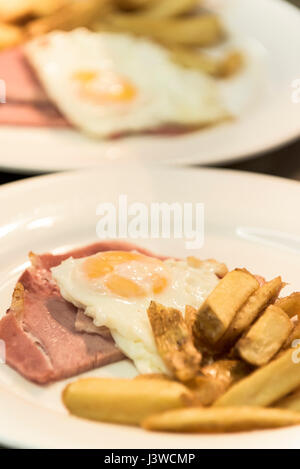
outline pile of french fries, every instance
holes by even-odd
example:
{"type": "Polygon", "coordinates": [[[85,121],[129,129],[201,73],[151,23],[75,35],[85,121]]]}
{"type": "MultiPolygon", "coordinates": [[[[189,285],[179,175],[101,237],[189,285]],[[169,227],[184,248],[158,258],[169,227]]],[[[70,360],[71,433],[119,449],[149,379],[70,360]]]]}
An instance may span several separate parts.
{"type": "MultiPolygon", "coordinates": [[[[187,305],[185,317],[178,311],[153,302],[149,305],[148,314],[158,352],[168,371],[168,375],[141,375],[132,380],[122,379],[81,379],[67,386],[63,394],[63,403],[73,415],[98,421],[138,425],[148,430],[201,433],[237,432],[300,425],[300,323],[297,318],[300,311],[300,293],[295,293],[288,297],[278,299],[284,285],[280,276],[268,282],[241,268],[228,273],[223,267],[220,271],[221,280],[199,310],[187,305]]],[[[189,258],[190,265],[195,265],[196,259],[189,258]]]]}
{"type": "Polygon", "coordinates": [[[217,58],[203,52],[201,48],[217,45],[226,39],[226,32],[219,17],[204,9],[206,0],[42,0],[0,0],[0,50],[18,45],[34,37],[42,35],[54,30],[62,30],[67,31],[80,27],[85,27],[97,32],[105,31],[130,34],[149,38],[162,44],[167,48],[173,60],[184,67],[202,71],[214,77],[225,78],[235,74],[243,67],[243,55],[235,49],[225,53],[223,57],[217,58]]]}

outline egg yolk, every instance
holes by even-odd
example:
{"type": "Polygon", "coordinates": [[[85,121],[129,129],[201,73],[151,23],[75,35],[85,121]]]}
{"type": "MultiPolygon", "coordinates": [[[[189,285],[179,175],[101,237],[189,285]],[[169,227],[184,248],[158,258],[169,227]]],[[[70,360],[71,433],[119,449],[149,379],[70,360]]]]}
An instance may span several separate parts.
{"type": "Polygon", "coordinates": [[[168,278],[164,271],[164,265],[160,260],[136,253],[119,251],[111,251],[98,254],[85,260],[83,264],[83,273],[88,280],[104,285],[112,293],[124,298],[133,298],[144,297],[151,292],[155,294],[161,293],[168,286],[168,278]]]}
{"type": "Polygon", "coordinates": [[[93,101],[95,103],[103,104],[110,103],[127,102],[132,100],[137,96],[137,91],[133,84],[128,80],[126,78],[122,77],[111,71],[106,71],[100,72],[89,70],[81,70],[73,73],[73,78],[79,85],[80,93],[83,97],[93,101]]]}

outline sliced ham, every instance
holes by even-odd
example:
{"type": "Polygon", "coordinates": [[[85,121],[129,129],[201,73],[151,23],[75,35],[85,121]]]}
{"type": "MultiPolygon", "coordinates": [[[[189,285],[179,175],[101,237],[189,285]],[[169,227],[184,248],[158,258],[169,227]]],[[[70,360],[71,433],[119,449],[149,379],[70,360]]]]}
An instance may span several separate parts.
{"type": "Polygon", "coordinates": [[[0,54],[0,79],[5,81],[6,87],[6,104],[0,104],[0,124],[9,125],[19,125],[49,127],[60,127],[65,128],[70,126],[67,121],[50,101],[27,61],[21,48],[19,47],[14,49],[10,49],[0,54]]]}
{"type": "Polygon", "coordinates": [[[90,320],[83,320],[82,312],[61,297],[58,287],[52,277],[50,269],[69,257],[78,258],[89,256],[96,253],[109,250],[138,251],[144,254],[153,255],[147,251],[123,242],[99,242],[83,248],[73,250],[67,253],[58,255],[48,254],[40,255],[30,254],[32,266],[25,271],[20,278],[14,292],[12,304],[6,315],[0,322],[0,339],[4,340],[6,345],[6,363],[16,370],[26,378],[39,384],[45,384],[72,376],[104,365],[122,360],[124,356],[117,348],[108,330],[104,328],[94,328],[90,320]]]}

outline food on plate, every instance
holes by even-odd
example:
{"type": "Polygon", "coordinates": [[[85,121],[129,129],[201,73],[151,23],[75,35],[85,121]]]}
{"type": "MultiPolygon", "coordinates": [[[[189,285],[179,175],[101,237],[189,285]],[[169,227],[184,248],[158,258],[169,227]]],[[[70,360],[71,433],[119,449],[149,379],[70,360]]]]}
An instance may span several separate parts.
{"type": "Polygon", "coordinates": [[[10,81],[18,84],[18,91],[8,95],[7,104],[0,107],[0,124],[68,128],[75,128],[91,136],[101,139],[114,139],[140,134],[166,136],[178,136],[229,120],[234,118],[219,83],[220,79],[230,78],[239,73],[246,63],[244,53],[229,45],[220,53],[209,52],[206,47],[225,42],[228,33],[219,16],[205,9],[199,9],[199,0],[46,0],[42,3],[35,0],[15,0],[10,3],[0,1],[0,51],[9,47],[19,46],[0,54],[1,79],[11,88],[10,81]],[[26,99],[29,83],[36,90],[31,99],[26,99]],[[34,94],[43,96],[40,100],[34,98],[34,94]]]}
{"type": "MultiPolygon", "coordinates": [[[[0,338],[6,342],[6,363],[16,370],[26,378],[40,384],[44,384],[78,374],[91,369],[124,359],[124,356],[116,346],[108,330],[101,328],[90,333],[90,324],[76,328],[76,320],[81,311],[70,303],[63,299],[57,286],[52,277],[50,269],[58,265],[70,256],[74,259],[95,254],[101,251],[120,248],[125,251],[134,249],[131,245],[117,242],[109,243],[100,242],[62,255],[47,254],[38,256],[30,254],[31,265],[22,275],[17,284],[11,307],[0,322],[0,338]]],[[[149,254],[147,251],[141,250],[142,253],[149,254]]]]}
{"type": "Polygon", "coordinates": [[[300,393],[299,388],[298,390],[291,394],[287,397],[281,400],[276,403],[276,407],[286,409],[292,410],[293,411],[300,412],[300,393]]]}
{"type": "Polygon", "coordinates": [[[225,35],[220,19],[216,16],[211,14],[204,14],[199,16],[185,17],[181,19],[175,18],[154,18],[146,16],[132,17],[122,14],[109,16],[105,19],[105,23],[94,24],[93,30],[98,31],[106,30],[121,33],[131,33],[138,36],[145,36],[150,37],[159,42],[166,45],[176,45],[196,47],[203,47],[212,46],[220,43],[224,39],[225,35]]]}
{"type": "Polygon", "coordinates": [[[276,306],[280,307],[283,311],[284,311],[292,318],[300,313],[300,294],[299,292],[295,292],[289,296],[284,298],[279,299],[276,303],[276,306]]]}
{"type": "Polygon", "coordinates": [[[201,368],[201,374],[199,374],[188,384],[190,389],[194,392],[196,400],[203,406],[210,406],[234,384],[246,376],[251,373],[251,368],[244,362],[236,360],[220,360],[212,363],[201,368]]]}
{"type": "Polygon", "coordinates": [[[23,33],[21,29],[17,26],[7,24],[3,23],[0,22],[0,50],[20,44],[23,40],[23,33]]]}
{"type": "Polygon", "coordinates": [[[207,299],[197,313],[196,320],[194,326],[195,335],[202,336],[209,344],[215,344],[223,336],[238,312],[253,293],[259,288],[259,284],[256,278],[246,270],[236,269],[225,276],[220,282],[216,288],[207,299]]]}
{"type": "Polygon", "coordinates": [[[58,266],[52,269],[52,275],[64,298],[84,311],[86,315],[93,319],[95,325],[108,327],[117,345],[134,363],[140,373],[168,373],[168,369],[163,359],[158,352],[147,311],[151,301],[156,301],[162,304],[166,304],[184,313],[186,303],[198,308],[218,283],[219,279],[215,272],[219,265],[214,261],[203,262],[199,268],[190,267],[186,261],[170,259],[162,260],[137,253],[126,253],[122,251],[111,251],[77,259],[69,258],[58,266]]]}
{"type": "Polygon", "coordinates": [[[276,354],[281,348],[290,335],[293,329],[293,323],[284,311],[277,306],[271,305],[267,309],[241,340],[237,343],[236,348],[239,354],[246,362],[255,366],[262,366],[267,364],[276,354]]]}
{"type": "Polygon", "coordinates": [[[183,382],[190,381],[195,378],[199,370],[200,364],[202,360],[202,355],[194,347],[192,335],[191,335],[182,313],[178,310],[173,308],[166,308],[161,305],[151,301],[148,311],[148,315],[158,351],[164,362],[168,370],[174,377],[183,382]]]}
{"type": "Polygon", "coordinates": [[[263,281],[261,285],[249,298],[243,306],[238,312],[220,341],[218,345],[220,350],[229,350],[237,340],[253,323],[257,318],[267,307],[271,303],[275,301],[284,285],[280,276],[268,282],[263,281]]]}
{"type": "Polygon", "coordinates": [[[7,364],[29,380],[41,385],[83,373],[126,358],[131,360],[139,375],[132,379],[100,378],[84,378],[67,385],[63,393],[63,402],[72,415],[98,421],[135,425],[151,430],[194,432],[227,432],[279,427],[300,424],[299,409],[300,370],[299,366],[300,332],[299,322],[294,314],[298,307],[297,295],[279,299],[280,290],[285,286],[280,276],[268,281],[243,269],[228,270],[226,266],[213,259],[201,260],[193,256],[183,259],[162,257],[133,245],[118,240],[97,243],[61,254],[30,254],[31,265],[21,276],[14,290],[11,307],[0,321],[0,339],[5,341],[7,364]]]}
{"type": "Polygon", "coordinates": [[[265,366],[260,368],[248,377],[236,384],[226,393],[217,400],[214,405],[219,407],[262,406],[269,406],[295,390],[300,386],[300,369],[299,364],[294,359],[295,349],[289,349],[289,350],[265,366]]]}
{"type": "Polygon", "coordinates": [[[118,134],[141,132],[148,129],[156,129],[168,124],[198,127],[228,118],[228,114],[214,82],[206,75],[179,67],[171,61],[167,52],[160,46],[148,41],[136,39],[127,35],[106,33],[98,34],[82,29],[68,33],[58,32],[49,34],[46,38],[39,38],[26,46],[26,55],[48,95],[68,121],[81,130],[96,137],[107,137],[118,134]],[[145,61],[148,67],[160,71],[153,75],[139,65],[145,61]]]}
{"type": "Polygon", "coordinates": [[[39,36],[54,30],[59,30],[70,31],[78,27],[88,26],[98,16],[100,16],[106,12],[106,9],[109,4],[108,0],[78,0],[74,1],[70,1],[64,6],[54,11],[52,15],[48,16],[48,15],[30,22],[27,27],[28,36],[39,36]]]}
{"type": "Polygon", "coordinates": [[[135,425],[139,424],[146,418],[154,413],[161,412],[171,409],[182,407],[188,402],[193,399],[192,393],[182,384],[159,379],[141,380],[118,379],[94,378],[80,380],[67,386],[63,393],[63,401],[69,411],[74,415],[84,418],[101,421],[135,425]]]}
{"type": "Polygon", "coordinates": [[[300,424],[300,414],[295,412],[279,409],[273,409],[249,407],[231,408],[213,408],[205,409],[204,408],[192,408],[173,410],[149,417],[142,422],[142,427],[149,430],[179,432],[198,433],[225,433],[277,428],[291,426],[300,424]]]}

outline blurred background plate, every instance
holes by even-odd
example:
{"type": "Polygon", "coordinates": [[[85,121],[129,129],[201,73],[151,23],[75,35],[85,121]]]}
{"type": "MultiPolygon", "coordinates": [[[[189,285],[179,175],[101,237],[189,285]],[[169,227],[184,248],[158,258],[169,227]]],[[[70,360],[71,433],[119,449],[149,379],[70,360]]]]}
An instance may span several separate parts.
{"type": "MultiPolygon", "coordinates": [[[[299,289],[300,218],[295,215],[295,205],[300,198],[300,183],[276,178],[217,169],[144,169],[122,167],[117,173],[113,164],[100,170],[82,171],[36,178],[2,187],[0,191],[0,258],[0,315],[4,314],[9,305],[16,280],[27,265],[27,253],[31,250],[40,253],[50,250],[64,250],[96,240],[96,226],[99,219],[95,210],[101,202],[118,203],[119,194],[128,195],[128,205],[134,202],[145,203],[148,207],[151,202],[205,203],[205,243],[202,249],[195,251],[187,250],[183,239],[140,239],[135,242],[158,253],[179,257],[194,255],[204,258],[214,258],[227,263],[229,268],[245,267],[269,279],[281,274],[287,283],[286,294],[299,289]]],[[[8,446],[40,448],[203,448],[299,448],[299,427],[273,431],[255,432],[232,435],[177,435],[146,432],[138,428],[89,422],[69,416],[61,403],[61,391],[68,380],[41,387],[27,381],[7,366],[0,364],[0,401],[1,405],[0,442],[8,446]]],[[[127,361],[90,371],[86,376],[123,377],[133,377],[136,373],[135,368],[127,361]]]]}
{"type": "Polygon", "coordinates": [[[300,11],[283,0],[207,0],[207,4],[219,12],[234,34],[234,41],[248,51],[252,62],[247,72],[241,79],[235,80],[223,90],[231,104],[248,96],[246,105],[239,119],[189,135],[178,137],[138,137],[107,142],[100,142],[89,139],[75,131],[63,130],[4,127],[0,128],[1,149],[0,154],[0,165],[2,169],[18,172],[44,172],[93,167],[108,160],[121,160],[125,162],[132,162],[164,164],[197,164],[208,165],[241,160],[269,151],[298,138],[300,134],[300,105],[292,102],[293,84],[300,76],[299,52],[300,48],[300,11]]]}

